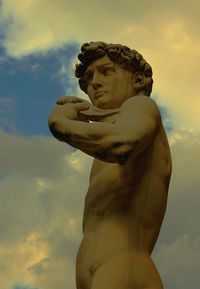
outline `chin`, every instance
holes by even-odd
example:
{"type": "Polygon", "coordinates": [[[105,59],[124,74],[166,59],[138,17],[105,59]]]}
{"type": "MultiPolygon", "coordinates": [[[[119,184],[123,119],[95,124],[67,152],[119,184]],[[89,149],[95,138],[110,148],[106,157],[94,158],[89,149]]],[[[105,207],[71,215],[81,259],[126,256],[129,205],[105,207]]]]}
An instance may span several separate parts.
{"type": "Polygon", "coordinates": [[[101,97],[96,101],[95,106],[97,106],[98,108],[107,109],[111,109],[115,108],[110,102],[108,98],[106,97],[101,97]]]}
{"type": "Polygon", "coordinates": [[[106,109],[107,108],[105,103],[96,103],[95,106],[102,109],[106,109]]]}

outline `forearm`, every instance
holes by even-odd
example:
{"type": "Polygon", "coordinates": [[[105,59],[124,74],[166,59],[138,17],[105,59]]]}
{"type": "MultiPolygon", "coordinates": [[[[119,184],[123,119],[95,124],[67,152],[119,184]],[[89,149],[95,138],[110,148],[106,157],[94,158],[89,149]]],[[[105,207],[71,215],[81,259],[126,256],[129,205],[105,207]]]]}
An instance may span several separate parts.
{"type": "Polygon", "coordinates": [[[58,139],[65,142],[82,151],[94,157],[104,161],[122,164],[128,159],[130,155],[135,158],[138,155],[148,147],[156,134],[158,129],[161,125],[161,119],[158,108],[153,101],[146,97],[139,96],[130,99],[125,102],[118,113],[119,113],[115,122],[101,122],[91,123],[78,120],[80,119],[77,113],[82,112],[83,108],[81,104],[62,105],[55,107],[49,119],[49,127],[53,135],[58,139]]]}
{"type": "Polygon", "coordinates": [[[126,142],[121,142],[122,136],[122,131],[114,125],[116,124],[100,122],[102,123],[90,123],[79,121],[70,120],[65,118],[60,118],[50,128],[54,136],[61,141],[63,141],[84,152],[91,156],[104,161],[118,163],[123,163],[126,159],[130,152],[130,148],[133,144],[126,142]]]}

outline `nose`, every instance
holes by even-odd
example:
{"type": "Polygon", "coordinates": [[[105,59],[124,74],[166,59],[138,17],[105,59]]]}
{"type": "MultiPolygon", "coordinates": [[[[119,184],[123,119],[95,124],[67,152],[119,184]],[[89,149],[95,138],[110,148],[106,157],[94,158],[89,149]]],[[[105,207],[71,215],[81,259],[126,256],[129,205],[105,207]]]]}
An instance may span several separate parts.
{"type": "Polygon", "coordinates": [[[91,84],[94,90],[95,90],[102,86],[102,82],[100,74],[99,75],[98,71],[95,71],[93,75],[93,77],[91,81],[91,84]]]}

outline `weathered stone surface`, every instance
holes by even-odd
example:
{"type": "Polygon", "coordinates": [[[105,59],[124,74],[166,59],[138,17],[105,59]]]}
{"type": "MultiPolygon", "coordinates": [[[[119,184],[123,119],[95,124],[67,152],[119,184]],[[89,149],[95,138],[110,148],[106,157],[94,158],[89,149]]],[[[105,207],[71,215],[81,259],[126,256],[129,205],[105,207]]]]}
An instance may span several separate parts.
{"type": "Polygon", "coordinates": [[[83,216],[83,229],[84,237],[78,250],[76,262],[76,279],[77,289],[162,289],[163,285],[158,272],[151,258],[151,254],[159,234],[166,208],[168,189],[171,173],[171,159],[170,150],[157,105],[150,97],[153,82],[151,67],[138,52],[122,45],[106,44],[102,42],[93,42],[84,44],[79,55],[80,64],[76,66],[76,75],[79,79],[80,86],[88,95],[91,102],[75,97],[63,97],[58,101],[49,118],[49,128],[55,137],[94,157],[89,186],[85,200],[85,204],[83,216]]]}

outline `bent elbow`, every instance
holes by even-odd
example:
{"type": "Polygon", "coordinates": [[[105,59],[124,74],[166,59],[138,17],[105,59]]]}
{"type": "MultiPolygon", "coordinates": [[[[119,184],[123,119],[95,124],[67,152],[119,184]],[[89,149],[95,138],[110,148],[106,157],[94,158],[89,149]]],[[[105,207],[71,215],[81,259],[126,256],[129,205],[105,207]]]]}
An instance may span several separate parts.
{"type": "Polygon", "coordinates": [[[58,121],[54,118],[53,118],[50,116],[48,120],[48,125],[49,129],[53,135],[54,137],[57,133],[58,135],[59,129],[59,125],[58,121]]]}
{"type": "Polygon", "coordinates": [[[54,130],[55,131],[57,123],[56,122],[56,121],[51,118],[51,115],[48,120],[48,125],[49,129],[53,135],[54,130]]]}
{"type": "Polygon", "coordinates": [[[58,140],[61,141],[66,141],[63,139],[66,139],[66,134],[63,133],[62,125],[61,125],[60,121],[57,120],[59,119],[55,119],[50,116],[48,120],[48,125],[49,129],[54,137],[58,140]]]}

